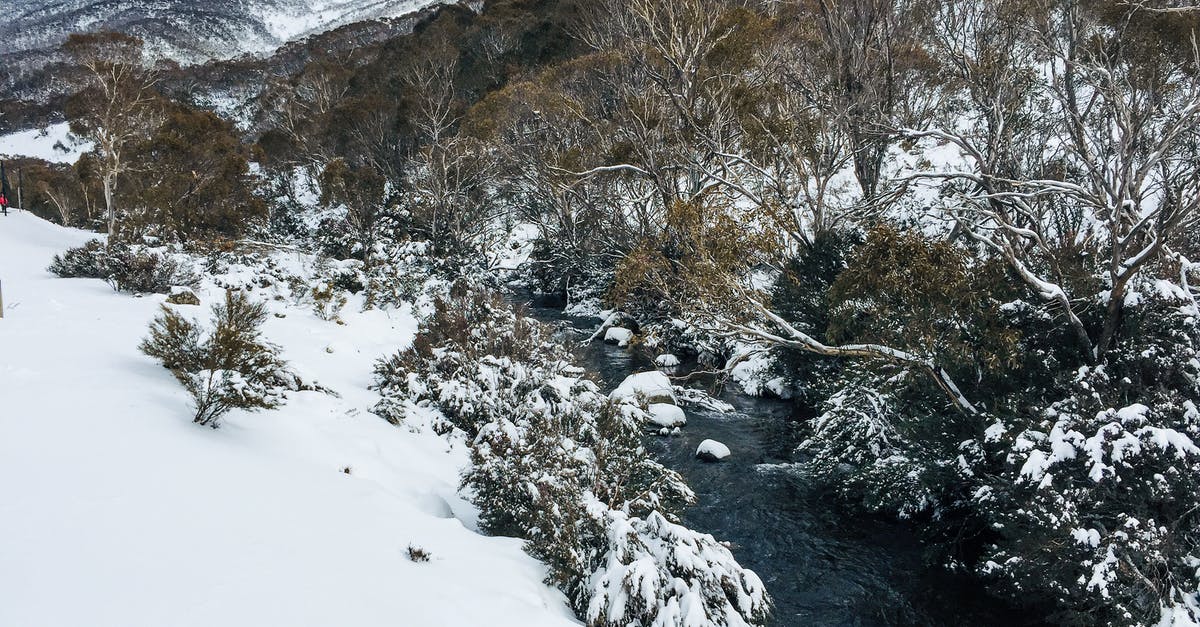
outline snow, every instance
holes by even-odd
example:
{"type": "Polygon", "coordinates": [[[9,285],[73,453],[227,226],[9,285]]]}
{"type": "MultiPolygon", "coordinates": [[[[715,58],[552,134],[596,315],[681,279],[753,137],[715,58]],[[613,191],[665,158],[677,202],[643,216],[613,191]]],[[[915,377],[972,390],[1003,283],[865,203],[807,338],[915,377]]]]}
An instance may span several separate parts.
{"type": "MultiPolygon", "coordinates": [[[[467,461],[466,449],[420,428],[419,415],[397,428],[366,411],[379,397],[367,389],[374,360],[412,340],[416,322],[406,311],[362,312],[347,306],[344,326],[327,322],[285,300],[268,303],[275,313],[264,326],[266,339],[284,346],[284,356],[298,369],[338,393],[294,392],[283,409],[259,413],[232,412],[217,430],[192,425],[187,396],[169,373],[135,349],[165,296],[133,297],[113,292],[102,280],[56,279],[44,270],[53,254],[94,237],[19,213],[0,218],[0,270],[5,308],[0,324],[0,521],[0,625],[76,626],[440,625],[577,626],[561,594],[542,583],[547,569],[524,553],[517,539],[485,537],[474,531],[475,509],[456,494],[460,469],[467,461]],[[429,551],[432,561],[414,564],[407,555],[409,545],[429,551]]],[[[198,290],[206,304],[215,301],[218,293],[210,284],[198,290]]],[[[207,306],[179,310],[207,319],[207,306]]]]}
{"type": "Polygon", "coordinates": [[[762,352],[757,352],[748,356],[738,355],[734,357],[735,364],[730,372],[731,378],[738,383],[744,392],[751,396],[763,396],[766,391],[765,382],[771,370],[770,356],[762,352]]]}
{"type": "Polygon", "coordinates": [[[677,406],[672,404],[662,403],[651,403],[648,408],[648,413],[650,421],[653,425],[665,428],[678,427],[686,424],[687,420],[684,410],[677,406]]]}
{"type": "Polygon", "coordinates": [[[608,343],[616,344],[621,347],[627,347],[630,343],[634,335],[632,331],[626,328],[618,327],[613,326],[607,329],[604,336],[603,341],[608,343]]]}
{"type": "Polygon", "coordinates": [[[677,404],[673,388],[668,377],[663,373],[654,371],[631,374],[610,394],[610,398],[616,400],[633,399],[640,396],[653,403],[664,403],[677,404]]]}
{"type": "Polygon", "coordinates": [[[680,362],[679,358],[672,354],[663,354],[656,357],[654,361],[655,365],[661,368],[673,368],[679,366],[680,362]]]}
{"type": "Polygon", "coordinates": [[[712,439],[705,439],[699,445],[696,452],[696,456],[705,461],[719,461],[728,457],[731,453],[730,449],[724,444],[712,439]]]}
{"type": "Polygon", "coordinates": [[[19,157],[31,157],[55,163],[73,164],[86,152],[92,149],[92,144],[71,135],[68,122],[61,122],[45,128],[22,131],[0,136],[0,157],[12,158],[19,157]]]}
{"type": "Polygon", "coordinates": [[[359,0],[295,0],[260,7],[258,18],[277,42],[287,42],[334,29],[344,25],[363,20],[400,17],[434,4],[438,0],[374,0],[370,2],[359,0]]]}

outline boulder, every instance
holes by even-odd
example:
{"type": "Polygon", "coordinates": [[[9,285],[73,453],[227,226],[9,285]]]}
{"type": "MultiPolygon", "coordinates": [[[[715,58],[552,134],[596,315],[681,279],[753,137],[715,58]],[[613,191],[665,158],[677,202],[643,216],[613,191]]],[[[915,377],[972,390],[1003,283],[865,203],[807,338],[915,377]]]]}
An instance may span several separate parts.
{"type": "Polygon", "coordinates": [[[650,403],[664,403],[673,405],[678,404],[669,378],[665,374],[656,371],[631,374],[610,394],[610,398],[614,400],[636,399],[640,396],[650,403]]]}
{"type": "Polygon", "coordinates": [[[627,347],[635,334],[629,329],[615,326],[607,329],[603,339],[604,343],[615,344],[621,347],[627,347]]]}
{"type": "Polygon", "coordinates": [[[665,428],[677,427],[686,425],[687,421],[686,416],[683,409],[673,404],[659,403],[651,403],[648,408],[648,412],[651,423],[657,426],[665,428]]]}
{"type": "Polygon", "coordinates": [[[200,305],[201,301],[192,289],[187,287],[175,286],[171,290],[166,300],[167,303],[178,305],[200,305]]]}
{"type": "Polygon", "coordinates": [[[705,462],[718,462],[728,457],[731,453],[729,448],[725,445],[717,441],[710,439],[706,439],[700,443],[696,453],[696,457],[705,462]]]}
{"type": "Polygon", "coordinates": [[[672,354],[663,354],[656,357],[654,361],[655,365],[661,368],[674,368],[680,365],[680,361],[679,358],[672,354]]]}

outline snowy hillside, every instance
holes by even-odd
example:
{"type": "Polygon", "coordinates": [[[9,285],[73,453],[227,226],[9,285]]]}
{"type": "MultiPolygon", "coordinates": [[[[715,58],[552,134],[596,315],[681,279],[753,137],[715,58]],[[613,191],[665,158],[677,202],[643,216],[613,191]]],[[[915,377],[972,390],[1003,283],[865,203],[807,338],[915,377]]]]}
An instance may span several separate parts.
{"type": "Polygon", "coordinates": [[[166,0],[154,3],[123,0],[10,0],[5,19],[0,22],[0,56],[54,48],[71,33],[113,29],[146,39],[149,52],[185,62],[198,62],[214,58],[230,58],[246,53],[267,53],[288,41],[364,20],[398,17],[436,3],[436,0],[204,0],[166,0]]]}
{"type": "Polygon", "coordinates": [[[63,163],[72,164],[79,160],[80,156],[92,148],[92,144],[82,140],[70,133],[69,124],[65,122],[59,122],[43,129],[33,129],[0,136],[0,158],[9,157],[32,157],[55,163],[63,163]]]}
{"type": "MultiPolygon", "coordinates": [[[[256,414],[232,413],[219,431],[192,425],[187,396],[167,371],[136,349],[164,297],[117,294],[100,280],[56,279],[44,270],[54,254],[93,237],[19,213],[0,218],[0,273],[5,309],[0,325],[0,548],[0,626],[315,625],[488,625],[543,626],[576,624],[559,593],[542,584],[545,568],[523,553],[518,540],[483,536],[473,531],[475,510],[455,493],[465,451],[432,434],[392,426],[366,411],[378,398],[367,389],[374,359],[410,341],[416,329],[412,317],[402,312],[344,313],[344,326],[318,319],[309,310],[274,301],[265,332],[297,370],[337,393],[299,392],[280,410],[256,414]],[[418,564],[407,557],[410,545],[430,552],[431,561],[418,564]]],[[[218,290],[200,290],[203,307],[178,307],[189,316],[204,318],[218,290]]],[[[291,253],[280,258],[300,266],[306,260],[291,253]]]]}

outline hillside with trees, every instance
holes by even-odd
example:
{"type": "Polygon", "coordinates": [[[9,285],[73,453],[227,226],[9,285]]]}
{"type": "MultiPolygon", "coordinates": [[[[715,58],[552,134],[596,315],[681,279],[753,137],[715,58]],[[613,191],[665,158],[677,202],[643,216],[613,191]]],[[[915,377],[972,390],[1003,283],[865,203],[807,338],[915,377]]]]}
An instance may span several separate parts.
{"type": "MultiPolygon", "coordinates": [[[[487,0],[428,8],[407,29],[245,67],[223,60],[186,70],[149,62],[143,39],[116,32],[71,35],[61,49],[72,87],[60,113],[92,149],[72,165],[21,161],[25,209],[61,225],[104,235],[55,259],[53,273],[95,278],[132,293],[232,288],[230,266],[258,277],[327,324],[343,325],[345,312],[413,312],[414,337],[372,357],[372,419],[432,433],[470,449],[460,482],[484,533],[520,538],[579,621],[591,626],[792,624],[772,612],[772,579],[740,565],[738,549],[686,524],[697,495],[645,442],[659,428],[653,394],[608,395],[572,352],[580,344],[512,305],[531,293],[596,322],[588,342],[606,337],[664,362],[672,404],[713,403],[723,385],[788,404],[796,440],[784,471],[830,494],[829,505],[849,516],[890,520],[917,535],[924,561],[1030,625],[1200,625],[1200,240],[1200,7],[1176,0],[487,0]],[[256,77],[231,107],[229,75],[256,77]],[[280,254],[312,260],[303,272],[283,272],[280,254]]],[[[211,334],[168,308],[154,323],[146,349],[182,383],[210,427],[199,396],[220,393],[225,411],[281,408],[288,394],[330,392],[292,371],[256,332],[269,313],[230,291],[215,310],[211,334]]]]}

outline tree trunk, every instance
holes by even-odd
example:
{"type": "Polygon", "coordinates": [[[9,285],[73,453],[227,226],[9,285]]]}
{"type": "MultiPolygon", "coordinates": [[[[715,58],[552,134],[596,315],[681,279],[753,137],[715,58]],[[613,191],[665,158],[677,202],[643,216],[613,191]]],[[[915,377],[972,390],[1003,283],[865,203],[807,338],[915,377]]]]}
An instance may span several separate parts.
{"type": "Polygon", "coordinates": [[[103,179],[103,188],[107,215],[108,227],[108,234],[111,238],[115,232],[115,210],[113,202],[113,177],[110,175],[105,175],[103,179]]]}

